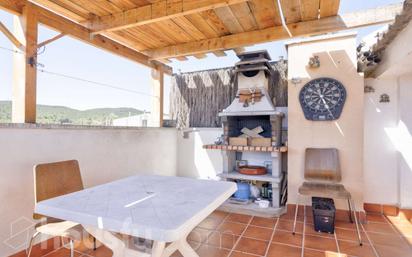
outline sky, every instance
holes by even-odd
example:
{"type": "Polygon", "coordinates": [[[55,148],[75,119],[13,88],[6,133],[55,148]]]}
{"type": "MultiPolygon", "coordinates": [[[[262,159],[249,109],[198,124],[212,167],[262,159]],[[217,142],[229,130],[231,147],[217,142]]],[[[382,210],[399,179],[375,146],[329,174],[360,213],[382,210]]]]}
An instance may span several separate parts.
{"type": "MultiPolygon", "coordinates": [[[[37,104],[65,106],[81,110],[105,107],[130,107],[150,111],[151,100],[150,77],[150,70],[143,66],[68,37],[64,37],[47,46],[38,58],[38,62],[44,65],[41,69],[51,72],[62,74],[129,90],[125,91],[54,75],[48,73],[38,72],[37,91],[37,104]]],[[[169,65],[173,67],[174,72],[180,71],[184,72],[231,66],[236,62],[237,58],[233,51],[227,51],[227,57],[216,57],[210,53],[207,58],[199,60],[192,57],[187,61],[174,61],[169,65]]],[[[12,49],[12,45],[1,32],[0,35],[0,100],[11,100],[12,74],[12,57],[13,53],[2,48],[12,49]]],[[[401,2],[400,0],[341,0],[339,12],[341,14],[384,5],[401,2]]],[[[258,50],[267,49],[273,60],[278,60],[280,56],[287,57],[284,41],[279,41],[246,47],[246,50],[258,50]]],[[[0,10],[0,20],[11,30],[13,22],[13,15],[0,10]]],[[[52,37],[58,33],[40,26],[39,31],[39,42],[52,37]]],[[[165,113],[168,113],[169,101],[170,77],[166,76],[165,81],[165,113]]],[[[382,26],[374,26],[358,30],[358,40],[376,30],[382,26]]]]}

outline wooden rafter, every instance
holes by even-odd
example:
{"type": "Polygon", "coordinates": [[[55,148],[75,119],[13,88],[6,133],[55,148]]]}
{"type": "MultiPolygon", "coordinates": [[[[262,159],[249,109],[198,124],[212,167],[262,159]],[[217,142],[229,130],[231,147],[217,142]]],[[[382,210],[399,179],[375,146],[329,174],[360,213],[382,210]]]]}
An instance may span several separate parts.
{"type": "Polygon", "coordinates": [[[186,61],[189,59],[187,57],[183,56],[180,56],[176,57],[177,60],[182,61],[186,61]]]}
{"type": "Polygon", "coordinates": [[[172,0],[174,1],[167,0],[163,0],[149,5],[144,6],[109,15],[101,17],[98,17],[85,23],[89,29],[93,30],[93,34],[98,34],[109,31],[114,31],[148,24],[180,17],[217,8],[245,2],[250,0],[172,0]]]}
{"type": "MultiPolygon", "coordinates": [[[[175,57],[191,55],[229,49],[234,49],[253,44],[257,44],[267,42],[281,40],[290,38],[289,35],[281,25],[264,29],[240,33],[214,38],[185,43],[161,48],[144,51],[145,54],[149,55],[153,59],[171,58],[175,57]]],[[[396,4],[347,14],[340,16],[335,16],[323,18],[316,20],[307,21],[288,24],[288,28],[295,37],[315,35],[373,25],[388,23],[394,20],[396,14],[402,10],[402,4],[396,4]]]]}
{"type": "Polygon", "coordinates": [[[239,47],[232,50],[237,54],[237,55],[242,53],[245,52],[245,48],[243,47],[239,47]]]}
{"type": "MultiPolygon", "coordinates": [[[[172,68],[160,62],[150,60],[147,55],[140,53],[137,51],[123,45],[102,35],[97,35],[93,37],[90,37],[91,31],[83,26],[65,18],[53,12],[47,10],[39,6],[32,4],[32,7],[37,14],[39,23],[89,44],[136,62],[151,68],[161,68],[167,74],[172,74],[172,68]]],[[[17,15],[21,15],[22,13],[23,7],[29,3],[27,0],[0,0],[0,8],[4,9],[17,15]]]]}
{"type": "Polygon", "coordinates": [[[319,13],[321,18],[326,17],[335,16],[338,12],[340,4],[340,0],[320,0],[320,5],[319,10],[320,8],[320,13],[319,13]]]}
{"type": "Polygon", "coordinates": [[[225,52],[220,50],[216,50],[218,51],[214,51],[213,54],[217,57],[222,57],[227,56],[225,52]]]}
{"type": "Polygon", "coordinates": [[[13,33],[9,31],[5,25],[1,22],[0,23],[0,31],[12,42],[15,47],[21,49],[23,46],[23,44],[15,37],[13,33]]]}
{"type": "Polygon", "coordinates": [[[193,56],[198,59],[203,59],[207,57],[207,55],[205,54],[197,54],[193,56]]]}
{"type": "Polygon", "coordinates": [[[47,45],[48,44],[49,44],[65,36],[65,34],[63,33],[61,33],[53,37],[38,44],[38,48],[40,48],[47,45]]]}

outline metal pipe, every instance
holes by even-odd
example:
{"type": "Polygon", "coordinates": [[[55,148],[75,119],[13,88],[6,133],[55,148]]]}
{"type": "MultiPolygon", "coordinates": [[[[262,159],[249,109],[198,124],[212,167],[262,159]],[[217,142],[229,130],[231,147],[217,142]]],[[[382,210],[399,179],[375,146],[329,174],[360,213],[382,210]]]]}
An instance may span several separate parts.
{"type": "Polygon", "coordinates": [[[279,11],[279,13],[281,20],[282,25],[287,32],[289,36],[289,37],[293,37],[293,36],[288,27],[287,26],[283,12],[282,7],[280,1],[281,0],[275,0],[275,4],[277,4],[279,11]]]}

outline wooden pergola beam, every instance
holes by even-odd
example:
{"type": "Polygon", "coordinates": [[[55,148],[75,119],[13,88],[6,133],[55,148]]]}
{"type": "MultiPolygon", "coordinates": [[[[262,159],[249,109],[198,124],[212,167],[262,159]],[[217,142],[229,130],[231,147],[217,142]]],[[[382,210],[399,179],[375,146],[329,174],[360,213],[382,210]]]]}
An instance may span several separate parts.
{"type": "Polygon", "coordinates": [[[139,26],[183,16],[208,10],[245,2],[250,0],[163,0],[155,3],[140,7],[109,15],[96,18],[85,23],[86,26],[93,31],[92,35],[100,34],[104,32],[120,30],[136,26],[139,26]]]}
{"type": "Polygon", "coordinates": [[[48,44],[49,44],[65,36],[65,34],[63,33],[61,33],[57,35],[40,43],[38,44],[38,48],[40,48],[47,45],[48,44]]]}
{"type": "Polygon", "coordinates": [[[21,49],[23,46],[23,44],[15,37],[13,33],[9,31],[5,25],[1,22],[0,23],[0,31],[12,42],[15,47],[21,49]]]}
{"type": "MultiPolygon", "coordinates": [[[[154,60],[158,59],[192,55],[223,50],[240,48],[248,45],[280,40],[291,38],[286,30],[281,26],[270,27],[270,28],[234,34],[221,37],[191,42],[143,51],[154,60]]],[[[308,36],[345,30],[368,26],[388,23],[394,20],[395,16],[402,10],[402,4],[395,4],[338,16],[327,17],[316,20],[300,22],[288,24],[288,28],[295,37],[308,36]]]]}
{"type": "MultiPolygon", "coordinates": [[[[31,3],[32,8],[37,14],[39,23],[72,37],[89,44],[112,53],[123,57],[133,61],[151,68],[157,68],[161,67],[165,74],[172,74],[172,68],[160,62],[150,60],[148,56],[121,44],[104,36],[98,35],[91,37],[90,34],[92,31],[81,25],[34,4],[31,3]]],[[[24,5],[30,4],[27,0],[0,0],[0,8],[18,15],[22,15],[24,5]]]]}

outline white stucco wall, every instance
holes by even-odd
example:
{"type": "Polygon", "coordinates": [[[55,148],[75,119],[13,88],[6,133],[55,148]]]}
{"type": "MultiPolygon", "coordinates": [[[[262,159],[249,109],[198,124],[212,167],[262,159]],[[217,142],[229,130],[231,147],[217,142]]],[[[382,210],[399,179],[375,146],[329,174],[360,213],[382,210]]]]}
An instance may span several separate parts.
{"type": "Polygon", "coordinates": [[[217,174],[221,173],[223,169],[222,155],[220,150],[209,150],[203,149],[203,145],[208,144],[213,144],[217,137],[219,137],[222,133],[222,128],[193,128],[184,132],[179,130],[178,135],[178,175],[182,176],[198,178],[215,178],[217,174]],[[182,133],[187,133],[185,138],[182,133]]]}
{"type": "Polygon", "coordinates": [[[399,204],[401,208],[412,209],[412,67],[411,69],[411,73],[407,74],[403,74],[398,77],[399,89],[399,118],[397,136],[399,140],[395,144],[397,148],[399,161],[399,204]]]}
{"type": "Polygon", "coordinates": [[[375,93],[365,94],[365,178],[372,179],[365,184],[365,201],[375,203],[394,204],[402,208],[412,209],[412,203],[412,89],[412,46],[411,42],[412,32],[412,23],[409,23],[393,40],[384,51],[381,57],[382,61],[373,73],[374,78],[366,80],[366,84],[375,87],[375,93]],[[390,95],[390,103],[379,103],[379,96],[383,93],[390,95]]]}
{"type": "Polygon", "coordinates": [[[398,205],[398,182],[399,178],[398,173],[398,156],[395,145],[392,142],[390,133],[397,127],[398,121],[398,88],[396,79],[392,78],[386,79],[366,79],[364,84],[374,88],[375,92],[367,93],[364,94],[364,173],[364,201],[368,203],[375,203],[393,205],[398,205]],[[390,103],[379,103],[380,96],[385,93],[390,96],[390,103]]]}
{"type": "MultiPolygon", "coordinates": [[[[342,173],[342,182],[351,193],[355,200],[357,209],[362,209],[363,197],[363,98],[363,90],[364,80],[362,75],[357,73],[356,64],[356,34],[346,34],[327,39],[317,38],[308,39],[304,42],[293,43],[288,45],[288,78],[289,82],[288,91],[289,123],[288,140],[288,203],[295,203],[298,187],[303,183],[304,163],[304,152],[306,148],[311,147],[327,148],[331,147],[338,148],[342,173]],[[338,80],[345,86],[347,93],[347,99],[341,117],[336,121],[310,121],[305,119],[298,97],[301,88],[310,80],[319,77],[330,77],[338,80]],[[312,69],[307,66],[309,59],[314,55],[320,56],[320,68],[312,69]],[[295,86],[290,80],[297,77],[303,81],[295,86]]],[[[338,208],[347,208],[346,202],[337,202],[338,208]]]]}
{"type": "Polygon", "coordinates": [[[177,129],[171,129],[38,129],[32,129],[0,128],[0,167],[1,171],[0,188],[0,232],[0,256],[7,256],[22,248],[14,249],[5,243],[17,245],[26,243],[27,233],[20,233],[29,222],[21,218],[31,219],[34,205],[32,165],[39,163],[71,159],[79,160],[83,180],[86,187],[92,186],[135,174],[155,174],[173,176],[177,174],[177,129]],[[10,232],[16,235],[10,240],[6,241],[10,236],[10,232]],[[11,225],[14,221],[18,221],[12,229],[11,225]]]}
{"type": "Polygon", "coordinates": [[[365,201],[371,203],[376,203],[394,205],[408,209],[412,209],[412,111],[412,73],[408,74],[400,74],[396,75],[392,72],[390,76],[386,75],[375,79],[367,79],[366,84],[371,86],[375,89],[374,93],[365,94],[365,143],[364,151],[365,161],[364,165],[365,177],[365,201]],[[390,97],[390,103],[379,103],[379,98],[382,93],[388,94],[390,97]]]}

